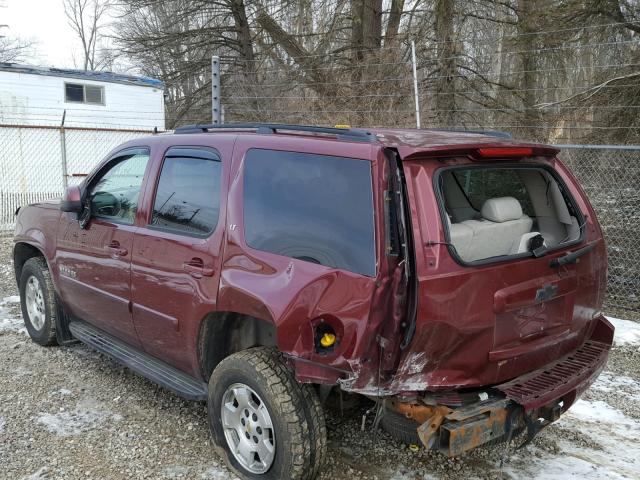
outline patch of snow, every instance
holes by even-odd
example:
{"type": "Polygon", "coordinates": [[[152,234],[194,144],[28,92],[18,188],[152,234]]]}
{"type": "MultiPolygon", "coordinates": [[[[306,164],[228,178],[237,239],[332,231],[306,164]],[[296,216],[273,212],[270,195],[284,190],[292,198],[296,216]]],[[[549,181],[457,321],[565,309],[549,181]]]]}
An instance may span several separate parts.
{"type": "Polygon", "coordinates": [[[640,436],[640,422],[628,417],[618,410],[601,401],[578,400],[558,422],[558,426],[581,433],[602,448],[594,448],[578,444],[558,436],[556,440],[560,451],[555,455],[532,446],[514,455],[504,471],[514,478],[533,478],[543,480],[557,480],[569,478],[576,478],[596,480],[640,478],[640,444],[637,440],[640,436]]]}
{"type": "Polygon", "coordinates": [[[46,413],[42,413],[36,418],[37,422],[41,424],[50,432],[61,437],[76,436],[110,419],[118,421],[122,419],[121,415],[113,414],[107,411],[78,407],[73,411],[63,411],[54,414],[46,413]]]}
{"type": "Polygon", "coordinates": [[[177,466],[171,466],[164,469],[162,473],[170,479],[185,478],[189,472],[189,467],[184,466],[175,465],[177,466]]]}
{"type": "Polygon", "coordinates": [[[229,473],[220,467],[215,463],[214,465],[208,468],[197,477],[196,476],[195,467],[190,467],[179,465],[175,465],[167,467],[163,471],[164,476],[171,479],[188,478],[190,479],[195,478],[199,478],[202,480],[229,480],[238,478],[236,477],[230,477],[229,473]]]}
{"type": "Polygon", "coordinates": [[[626,398],[630,398],[640,403],[640,382],[630,377],[622,375],[616,375],[610,372],[605,371],[599,376],[597,380],[590,388],[592,390],[604,392],[614,392],[619,395],[624,394],[626,398]]]}
{"type": "Polygon", "coordinates": [[[401,466],[401,467],[392,474],[389,480],[434,480],[438,477],[428,474],[424,474],[409,470],[401,466]]]}
{"type": "Polygon", "coordinates": [[[24,333],[28,333],[21,318],[12,316],[9,309],[6,306],[10,304],[20,303],[20,300],[18,296],[9,296],[0,300],[0,331],[18,331],[24,333]]]}
{"type": "Polygon", "coordinates": [[[615,318],[611,317],[606,318],[612,323],[615,328],[614,338],[614,342],[616,345],[635,344],[640,344],[640,322],[615,318]]]}
{"type": "Polygon", "coordinates": [[[48,479],[49,477],[49,469],[46,467],[41,467],[41,468],[32,474],[23,477],[22,480],[41,480],[48,479]]]}
{"type": "MultiPolygon", "coordinates": [[[[217,466],[213,466],[206,469],[199,477],[203,480],[227,480],[230,478],[228,472],[217,466]]],[[[234,475],[233,480],[238,479],[234,475]]]]}
{"type": "Polygon", "coordinates": [[[21,318],[12,318],[2,316],[6,313],[0,306],[0,331],[14,331],[18,332],[27,333],[27,331],[21,318]]]}

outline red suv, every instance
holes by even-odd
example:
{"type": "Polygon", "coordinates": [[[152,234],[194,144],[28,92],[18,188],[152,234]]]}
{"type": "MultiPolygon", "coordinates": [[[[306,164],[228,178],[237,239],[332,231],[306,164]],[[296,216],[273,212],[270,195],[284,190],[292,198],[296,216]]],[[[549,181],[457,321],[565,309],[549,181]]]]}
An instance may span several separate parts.
{"type": "Polygon", "coordinates": [[[607,261],[602,232],[584,192],[550,146],[517,142],[500,133],[423,130],[365,130],[269,124],[183,126],[171,134],[142,138],[117,147],[79,186],[69,187],[63,200],[38,203],[18,210],[13,261],[27,330],[35,342],[49,346],[79,339],[185,398],[207,401],[212,436],[230,465],[244,478],[314,478],[321,467],[327,446],[322,403],[334,389],[366,396],[377,403],[375,422],[403,441],[421,443],[451,456],[525,432],[529,439],[571,406],[605,366],[614,331],[600,310],[606,285],[607,261]]]}

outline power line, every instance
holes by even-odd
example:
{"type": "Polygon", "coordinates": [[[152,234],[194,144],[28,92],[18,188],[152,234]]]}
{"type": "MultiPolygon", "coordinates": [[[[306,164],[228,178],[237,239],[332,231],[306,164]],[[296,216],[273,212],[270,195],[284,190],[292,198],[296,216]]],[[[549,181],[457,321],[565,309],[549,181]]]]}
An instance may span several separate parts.
{"type": "MultiPolygon", "coordinates": [[[[267,73],[285,71],[289,68],[299,68],[306,72],[311,71],[334,71],[357,70],[365,70],[370,67],[378,66],[401,65],[409,65],[407,60],[406,62],[391,62],[359,63],[355,65],[310,66],[301,67],[298,63],[289,64],[276,68],[259,69],[258,73],[262,74],[267,73]]],[[[548,47],[525,50],[508,51],[494,50],[488,53],[490,55],[497,55],[506,56],[555,51],[570,50],[576,50],[603,46],[626,45],[633,44],[638,45],[638,40],[634,40],[610,42],[605,42],[575,45],[568,45],[557,47],[548,47]]],[[[463,59],[471,57],[469,54],[438,58],[434,58],[433,62],[439,61],[463,59]]],[[[295,57],[299,59],[305,57],[295,57]]]]}
{"type": "MultiPolygon", "coordinates": [[[[529,36],[548,35],[556,33],[560,33],[618,26],[635,25],[640,24],[640,21],[628,21],[623,22],[617,22],[595,25],[587,25],[576,27],[570,27],[559,29],[520,33],[492,37],[484,39],[479,39],[475,37],[461,38],[457,38],[454,40],[440,41],[428,40],[429,44],[438,45],[463,42],[468,41],[476,44],[485,43],[493,43],[507,39],[515,39],[529,36]]],[[[366,48],[362,49],[355,47],[343,47],[341,52],[331,53],[312,54],[299,56],[296,58],[313,58],[335,56],[341,55],[346,51],[356,51],[361,52],[372,51],[379,52],[399,50],[405,50],[409,48],[407,44],[402,46],[385,46],[377,48],[366,48]]],[[[261,59],[249,60],[231,57],[232,62],[253,63],[263,62],[266,59],[261,59]]],[[[230,57],[224,58],[223,56],[223,61],[227,61],[230,57]]]]}

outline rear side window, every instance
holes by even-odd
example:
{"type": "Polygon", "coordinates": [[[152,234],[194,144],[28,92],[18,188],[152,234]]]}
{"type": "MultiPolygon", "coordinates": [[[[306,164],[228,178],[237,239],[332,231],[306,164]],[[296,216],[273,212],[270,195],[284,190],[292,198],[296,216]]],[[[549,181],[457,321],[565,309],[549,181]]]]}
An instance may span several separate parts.
{"type": "Polygon", "coordinates": [[[244,167],[244,225],[246,242],[252,248],[369,276],[375,276],[376,266],[371,162],[340,157],[268,150],[252,149],[247,152],[244,167]]]}
{"type": "Polygon", "coordinates": [[[214,230],[219,216],[221,165],[219,156],[212,150],[201,148],[172,148],[166,153],[156,193],[151,224],[156,227],[182,233],[200,235],[207,235],[214,230]]]}

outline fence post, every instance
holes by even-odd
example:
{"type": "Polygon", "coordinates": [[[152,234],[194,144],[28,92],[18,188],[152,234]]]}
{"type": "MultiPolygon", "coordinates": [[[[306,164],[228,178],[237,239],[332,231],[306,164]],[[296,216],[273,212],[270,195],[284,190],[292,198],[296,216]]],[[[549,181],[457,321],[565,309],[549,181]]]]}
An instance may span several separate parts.
{"type": "Polygon", "coordinates": [[[60,128],[60,134],[61,156],[62,182],[63,186],[63,190],[66,190],[68,183],[67,160],[66,155],[66,141],[65,130],[64,126],[66,114],[66,108],[63,112],[60,128]]]}
{"type": "Polygon", "coordinates": [[[416,58],[415,47],[415,43],[412,39],[411,44],[412,65],[413,75],[414,96],[415,104],[416,128],[419,129],[421,128],[420,114],[419,97],[418,86],[417,73],[416,58]]]}
{"type": "Polygon", "coordinates": [[[222,123],[221,117],[220,80],[220,56],[212,56],[211,71],[211,76],[212,112],[212,123],[217,125],[222,123]]]}

